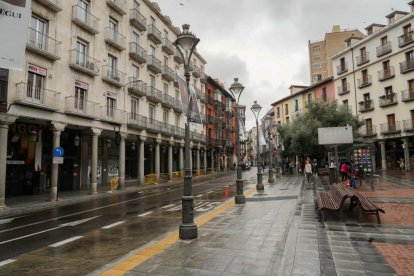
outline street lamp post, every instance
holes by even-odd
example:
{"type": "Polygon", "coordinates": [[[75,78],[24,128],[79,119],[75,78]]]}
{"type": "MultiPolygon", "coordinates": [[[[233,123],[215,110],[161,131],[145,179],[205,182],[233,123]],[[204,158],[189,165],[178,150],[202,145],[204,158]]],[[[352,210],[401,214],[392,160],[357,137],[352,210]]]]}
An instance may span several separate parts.
{"type": "Polygon", "coordinates": [[[254,103],[251,109],[255,116],[256,121],[257,139],[257,181],[256,190],[258,191],[262,191],[264,190],[264,186],[262,182],[262,175],[260,165],[260,150],[259,133],[259,129],[258,120],[259,114],[262,108],[257,102],[258,101],[254,101],[254,103]]]}
{"type": "Polygon", "coordinates": [[[265,118],[265,122],[267,122],[268,135],[269,147],[269,170],[268,183],[274,183],[273,172],[272,150],[272,136],[271,132],[272,128],[272,121],[273,121],[271,116],[266,116],[265,118]]]}
{"type": "MultiPolygon", "coordinates": [[[[192,172],[190,166],[190,131],[189,127],[190,117],[190,110],[187,106],[187,120],[185,126],[185,156],[184,179],[184,187],[182,199],[182,223],[179,227],[179,238],[185,240],[197,238],[198,235],[197,226],[194,222],[194,198],[192,192],[192,172]]],[[[196,46],[199,42],[201,40],[189,31],[190,25],[185,24],[182,26],[183,30],[177,38],[174,44],[181,56],[184,62],[184,66],[186,83],[188,96],[190,100],[190,91],[189,87],[190,79],[190,65],[191,57],[196,46]]]]}
{"type": "Polygon", "coordinates": [[[236,190],[235,203],[238,204],[244,204],[245,202],[245,197],[243,193],[243,182],[242,175],[240,148],[240,136],[239,131],[240,133],[239,116],[239,110],[238,112],[239,106],[239,101],[241,94],[245,88],[242,84],[238,82],[238,78],[234,78],[234,82],[230,87],[229,89],[235,99],[237,95],[236,108],[236,147],[237,163],[236,186],[236,190]]]}

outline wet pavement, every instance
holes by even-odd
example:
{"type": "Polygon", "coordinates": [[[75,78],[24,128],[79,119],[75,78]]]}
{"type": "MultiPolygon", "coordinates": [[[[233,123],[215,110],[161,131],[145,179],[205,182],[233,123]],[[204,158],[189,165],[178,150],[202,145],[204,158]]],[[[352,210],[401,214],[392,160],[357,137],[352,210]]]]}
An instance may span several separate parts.
{"type": "MultiPolygon", "coordinates": [[[[311,189],[304,189],[304,178],[300,176],[283,176],[270,185],[265,182],[265,191],[261,193],[255,192],[255,184],[252,180],[245,188],[246,204],[237,206],[231,198],[197,220],[199,238],[189,241],[178,240],[178,233],[166,231],[164,235],[153,236],[148,243],[130,250],[128,254],[120,256],[111,253],[116,246],[109,244],[99,250],[107,250],[106,265],[95,271],[80,270],[81,274],[99,275],[222,275],[414,275],[414,216],[412,210],[414,199],[414,172],[396,172],[382,173],[377,177],[359,182],[357,190],[385,209],[386,214],[381,214],[382,225],[377,225],[375,216],[358,218],[355,211],[351,213],[346,207],[342,219],[332,215],[326,216],[324,221],[317,207],[316,192],[330,189],[326,177],[316,178],[311,189]]],[[[71,271],[61,271],[56,273],[56,268],[49,273],[64,275],[78,274],[71,271]]],[[[149,221],[149,228],[158,221],[154,215],[149,221]]],[[[64,260],[52,260],[57,262],[61,268],[65,266],[64,260]]],[[[73,248],[73,255],[79,254],[75,245],[66,245],[73,248]]],[[[79,267],[88,260],[79,257],[79,267]]],[[[36,258],[31,261],[35,273],[36,258]]],[[[44,248],[40,250],[55,250],[52,248],[44,248]]],[[[0,275],[2,270],[0,263],[0,275]]]]}

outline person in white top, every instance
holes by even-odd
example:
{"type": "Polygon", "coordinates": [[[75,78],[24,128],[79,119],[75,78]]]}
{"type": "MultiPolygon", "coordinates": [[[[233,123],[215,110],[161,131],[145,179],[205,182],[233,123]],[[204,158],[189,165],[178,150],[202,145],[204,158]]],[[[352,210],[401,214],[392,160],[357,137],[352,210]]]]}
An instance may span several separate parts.
{"type": "Polygon", "coordinates": [[[305,167],[305,171],[307,183],[308,185],[311,184],[312,168],[312,166],[310,162],[308,161],[310,160],[306,160],[305,167]]]}

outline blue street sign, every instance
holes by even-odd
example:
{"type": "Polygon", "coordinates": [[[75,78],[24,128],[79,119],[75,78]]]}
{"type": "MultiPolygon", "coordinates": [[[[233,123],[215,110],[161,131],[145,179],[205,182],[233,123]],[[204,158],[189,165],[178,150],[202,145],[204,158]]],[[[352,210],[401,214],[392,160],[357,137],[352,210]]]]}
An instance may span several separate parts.
{"type": "Polygon", "coordinates": [[[53,149],[53,156],[58,157],[63,157],[64,153],[64,149],[60,147],[55,147],[57,148],[53,149]]]}

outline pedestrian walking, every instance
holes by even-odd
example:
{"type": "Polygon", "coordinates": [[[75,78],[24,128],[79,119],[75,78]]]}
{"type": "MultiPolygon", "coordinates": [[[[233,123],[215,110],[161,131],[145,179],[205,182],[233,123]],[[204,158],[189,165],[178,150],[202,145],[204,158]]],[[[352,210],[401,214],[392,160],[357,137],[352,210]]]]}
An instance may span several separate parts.
{"type": "Polygon", "coordinates": [[[404,172],[405,166],[404,159],[402,158],[401,157],[399,161],[396,162],[399,163],[399,166],[402,172],[404,172]]]}
{"type": "Polygon", "coordinates": [[[341,180],[344,182],[348,179],[348,167],[347,162],[343,162],[345,163],[342,163],[340,167],[340,171],[342,176],[341,180]]]}
{"type": "Polygon", "coordinates": [[[317,159],[314,159],[313,161],[312,168],[313,172],[313,176],[318,176],[318,164],[317,159]]]}
{"type": "Polygon", "coordinates": [[[306,180],[307,182],[308,188],[311,184],[312,168],[312,166],[310,162],[308,161],[310,160],[306,160],[305,167],[306,180]]]}

